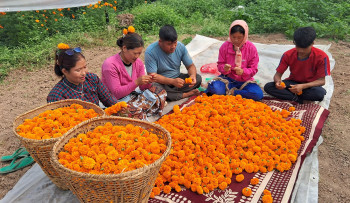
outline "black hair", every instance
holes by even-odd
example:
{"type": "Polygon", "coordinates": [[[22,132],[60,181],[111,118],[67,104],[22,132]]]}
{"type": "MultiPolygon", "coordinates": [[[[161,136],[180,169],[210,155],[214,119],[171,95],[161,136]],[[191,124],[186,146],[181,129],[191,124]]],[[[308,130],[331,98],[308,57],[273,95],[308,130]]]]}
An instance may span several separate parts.
{"type": "Polygon", "coordinates": [[[316,32],[314,28],[312,27],[303,27],[299,28],[295,31],[293,36],[295,45],[298,47],[302,48],[306,48],[310,46],[314,41],[316,37],[316,32]]]}
{"type": "Polygon", "coordinates": [[[55,60],[54,71],[57,76],[61,77],[64,75],[62,71],[63,68],[67,70],[68,71],[74,67],[76,66],[76,64],[80,59],[85,58],[80,52],[76,52],[72,49],[59,49],[58,51],[57,49],[55,56],[55,60]],[[66,54],[66,53],[67,50],[70,50],[75,54],[71,55],[66,54]]]}
{"type": "Polygon", "coordinates": [[[232,27],[230,31],[230,34],[234,34],[234,33],[238,32],[244,35],[245,35],[245,31],[243,27],[239,25],[236,25],[232,27]]]}
{"type": "Polygon", "coordinates": [[[163,41],[168,41],[175,42],[177,39],[178,38],[177,33],[174,27],[170,25],[166,25],[162,27],[159,32],[159,38],[163,41]]]}
{"type": "Polygon", "coordinates": [[[142,47],[144,47],[144,42],[142,38],[139,34],[135,33],[129,33],[124,36],[118,39],[117,41],[117,45],[121,48],[125,45],[128,50],[131,49],[142,47]]]}

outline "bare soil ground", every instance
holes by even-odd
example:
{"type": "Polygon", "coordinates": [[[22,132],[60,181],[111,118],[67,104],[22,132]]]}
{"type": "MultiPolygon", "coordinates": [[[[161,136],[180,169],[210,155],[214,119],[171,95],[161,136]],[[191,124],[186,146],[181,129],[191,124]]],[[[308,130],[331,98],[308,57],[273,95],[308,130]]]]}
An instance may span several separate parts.
{"type": "MultiPolygon", "coordinates": [[[[336,64],[332,74],[335,86],[333,96],[329,108],[330,114],[324,126],[322,134],[324,140],[319,149],[319,171],[320,175],[319,188],[319,202],[329,203],[330,202],[350,202],[350,176],[348,175],[350,162],[348,156],[350,153],[350,139],[347,138],[350,127],[349,123],[350,117],[350,107],[349,103],[350,99],[350,72],[349,68],[350,60],[350,43],[340,41],[336,42],[323,39],[317,39],[315,44],[332,44],[330,51],[335,59],[336,64]]],[[[9,75],[0,85],[0,156],[12,154],[17,148],[21,146],[20,142],[15,136],[12,131],[12,123],[17,116],[42,105],[46,104],[46,98],[51,88],[60,80],[54,75],[53,68],[53,64],[39,70],[27,71],[24,69],[12,71],[9,75]]],[[[89,71],[100,75],[100,68],[104,60],[118,51],[118,48],[102,47],[96,47],[91,49],[84,49],[84,54],[87,60],[89,71]]],[[[0,200],[10,191],[20,178],[30,167],[8,174],[0,175],[0,200]]],[[[283,34],[271,34],[269,35],[250,35],[250,41],[255,42],[269,44],[290,44],[293,42],[287,39],[283,34]]],[[[10,163],[1,162],[0,167],[3,167],[10,163]]],[[[221,38],[222,41],[227,38],[221,38]]]]}

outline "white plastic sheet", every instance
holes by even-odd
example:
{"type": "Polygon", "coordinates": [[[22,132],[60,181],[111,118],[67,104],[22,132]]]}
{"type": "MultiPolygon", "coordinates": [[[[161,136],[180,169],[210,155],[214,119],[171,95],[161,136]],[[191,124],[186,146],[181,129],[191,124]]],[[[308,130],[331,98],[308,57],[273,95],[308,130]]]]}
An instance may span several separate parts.
{"type": "Polygon", "coordinates": [[[84,6],[91,4],[94,4],[98,2],[98,0],[0,0],[0,12],[9,12],[20,11],[39,10],[65,8],[77,7],[84,6]]]}
{"type": "MultiPolygon", "coordinates": [[[[48,202],[63,203],[70,202],[74,203],[80,201],[69,191],[63,191],[57,188],[50,180],[41,169],[37,163],[31,169],[26,172],[13,189],[9,191],[0,203],[9,203],[14,202],[18,203],[37,202],[48,202]]],[[[313,203],[318,201],[318,180],[319,176],[318,171],[317,147],[322,143],[322,136],[311,153],[306,158],[300,170],[299,175],[294,188],[292,196],[292,202],[309,203],[313,203]]],[[[205,77],[212,77],[215,75],[200,73],[200,67],[205,64],[217,62],[219,48],[223,42],[218,40],[198,35],[186,46],[197,68],[197,72],[201,74],[205,82],[205,77]]],[[[255,78],[259,81],[260,85],[262,86],[271,81],[283,52],[293,47],[292,45],[270,45],[254,43],[257,47],[260,59],[259,66],[259,71],[255,78]]],[[[328,91],[324,101],[320,102],[320,105],[328,109],[334,87],[332,78],[328,76],[324,88],[328,91]]],[[[335,62],[328,50],[331,45],[314,45],[325,51],[329,57],[331,65],[331,71],[334,67],[335,62]]],[[[169,102],[165,108],[163,114],[169,113],[175,104],[180,104],[187,99],[183,99],[175,102],[169,102]]],[[[149,121],[155,121],[158,117],[150,117],[149,121]]],[[[182,67],[181,71],[186,73],[186,69],[182,67]]],[[[285,73],[285,78],[290,73],[285,73]]]]}

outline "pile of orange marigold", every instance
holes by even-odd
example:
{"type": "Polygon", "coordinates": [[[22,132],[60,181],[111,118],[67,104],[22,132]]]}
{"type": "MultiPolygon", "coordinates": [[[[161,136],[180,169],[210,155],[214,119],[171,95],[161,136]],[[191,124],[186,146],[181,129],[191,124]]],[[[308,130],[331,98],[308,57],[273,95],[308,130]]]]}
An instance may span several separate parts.
{"type": "Polygon", "coordinates": [[[67,107],[58,108],[53,110],[48,110],[40,114],[32,119],[27,119],[20,125],[16,128],[16,132],[21,136],[26,138],[40,140],[60,137],[70,129],[81,122],[97,116],[99,115],[92,109],[85,109],[82,105],[78,104],[73,104],[67,107]]]}
{"type": "Polygon", "coordinates": [[[160,139],[157,135],[146,130],[140,127],[129,124],[125,126],[115,126],[108,122],[103,126],[99,126],[85,134],[80,134],[76,137],[70,139],[68,143],[64,145],[64,151],[59,152],[59,162],[66,167],[73,170],[93,174],[117,174],[143,167],[150,164],[159,159],[166,149],[166,143],[164,139],[160,139]]]}
{"type": "Polygon", "coordinates": [[[167,193],[174,189],[179,192],[182,184],[189,189],[200,194],[209,192],[217,188],[224,189],[231,183],[232,174],[240,174],[244,171],[251,173],[260,171],[264,173],[276,169],[282,172],[291,168],[292,164],[296,161],[301,143],[304,139],[302,135],[306,128],[301,125],[302,120],[293,118],[285,120],[291,114],[288,110],[273,111],[266,104],[248,99],[243,99],[240,95],[231,96],[214,95],[210,97],[204,95],[196,98],[196,103],[180,111],[179,106],[173,106],[174,113],[163,117],[156,122],[168,130],[172,136],[172,148],[170,154],[163,164],[156,180],[151,196],[157,195],[162,191],[167,193]]]}
{"type": "Polygon", "coordinates": [[[129,105],[124,101],[120,102],[119,102],[105,109],[105,113],[108,115],[110,115],[118,113],[122,108],[125,108],[129,105]]]}

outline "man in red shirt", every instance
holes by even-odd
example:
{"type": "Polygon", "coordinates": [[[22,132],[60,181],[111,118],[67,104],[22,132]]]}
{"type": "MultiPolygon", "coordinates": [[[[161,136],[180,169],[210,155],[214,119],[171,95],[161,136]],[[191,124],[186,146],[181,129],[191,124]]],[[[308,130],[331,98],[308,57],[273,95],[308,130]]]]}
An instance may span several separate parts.
{"type": "Polygon", "coordinates": [[[330,65],[328,56],[325,52],[317,48],[313,47],[316,36],[315,30],[311,27],[303,27],[296,30],[293,37],[294,39],[295,48],[289,50],[284,53],[276,70],[276,72],[273,78],[274,82],[267,83],[264,88],[265,92],[279,99],[296,101],[300,103],[309,103],[313,101],[322,101],[327,91],[322,87],[325,83],[325,76],[330,75],[330,65]],[[282,81],[282,76],[289,66],[290,72],[289,77],[282,81]]]}

